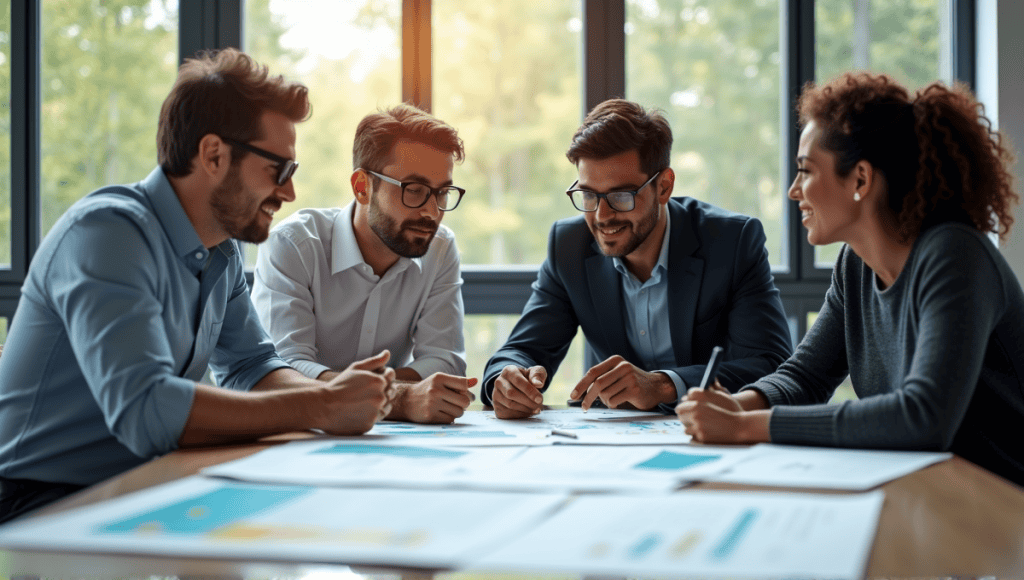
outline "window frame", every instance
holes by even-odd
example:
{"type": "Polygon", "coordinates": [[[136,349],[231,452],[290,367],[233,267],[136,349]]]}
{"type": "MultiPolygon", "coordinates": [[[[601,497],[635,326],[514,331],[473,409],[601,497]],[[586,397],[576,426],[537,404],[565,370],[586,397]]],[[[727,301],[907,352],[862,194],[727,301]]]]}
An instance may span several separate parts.
{"type": "MultiPolygon", "coordinates": [[[[11,237],[11,269],[0,271],[0,317],[13,317],[31,260],[41,241],[40,198],[41,0],[12,0],[11,5],[11,237]]],[[[625,34],[626,0],[581,0],[583,20],[583,107],[580,116],[605,99],[626,94],[625,34]]],[[[794,106],[801,87],[814,77],[814,0],[780,0],[780,48],[783,53],[783,81],[782,118],[787,128],[780,153],[780,167],[790,184],[795,174],[794,160],[799,136],[794,106]]],[[[819,309],[829,284],[831,269],[814,266],[814,251],[803,236],[796,202],[790,201],[786,205],[785,265],[773,272],[788,316],[799,337],[805,333],[807,314],[819,309]]],[[[463,265],[463,296],[467,314],[519,314],[530,295],[538,266],[463,265]]],[[[244,34],[244,0],[208,0],[204,2],[179,2],[179,62],[201,50],[241,45],[244,34]]],[[[402,99],[430,110],[432,81],[430,49],[431,27],[431,0],[402,0],[402,99]]],[[[976,0],[949,0],[950,44],[953,78],[975,87],[975,28],[976,0]]]]}

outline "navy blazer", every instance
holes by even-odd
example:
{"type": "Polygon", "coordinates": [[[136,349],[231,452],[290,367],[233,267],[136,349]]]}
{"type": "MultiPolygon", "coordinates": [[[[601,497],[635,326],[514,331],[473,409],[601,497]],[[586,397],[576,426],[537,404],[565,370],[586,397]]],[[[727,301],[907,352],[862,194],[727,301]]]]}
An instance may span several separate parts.
{"type": "MultiPolygon", "coordinates": [[[[669,318],[676,368],[644,370],[674,370],[689,387],[699,385],[714,345],[727,349],[717,378],[730,392],[771,373],[792,354],[792,344],[785,313],[771,273],[762,224],[756,219],[719,208],[691,198],[670,198],[667,207],[671,217],[668,276],[669,318]]],[[[490,406],[494,380],[506,365],[545,367],[549,384],[580,327],[594,354],[586,361],[589,366],[618,354],[640,368],[642,364],[627,339],[621,275],[614,267],[613,259],[602,254],[582,215],[555,222],[550,233],[547,259],[541,267],[524,311],[504,346],[489,359],[483,377],[482,400],[490,406]]]]}

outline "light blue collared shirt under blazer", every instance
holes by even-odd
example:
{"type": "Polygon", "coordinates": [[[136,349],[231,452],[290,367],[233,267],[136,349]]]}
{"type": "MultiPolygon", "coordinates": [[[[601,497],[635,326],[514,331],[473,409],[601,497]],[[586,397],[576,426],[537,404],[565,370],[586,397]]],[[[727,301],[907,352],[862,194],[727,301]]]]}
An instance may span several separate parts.
{"type": "Polygon", "coordinates": [[[0,361],[0,477],[91,485],[175,449],[191,408],[195,386],[210,365],[219,386],[245,392],[272,370],[288,366],[277,355],[252,306],[244,276],[244,264],[233,239],[205,249],[163,171],[158,167],[142,183],[105,187],[76,202],[51,229],[33,259],[0,361]]]}
{"type": "MultiPolygon", "coordinates": [[[[677,402],[686,394],[687,386],[680,376],[672,370],[663,370],[675,366],[675,357],[672,343],[668,303],[668,260],[671,225],[671,218],[666,210],[666,225],[658,260],[648,280],[642,283],[627,269],[620,257],[613,257],[613,265],[622,276],[622,286],[626,315],[626,333],[628,341],[643,363],[643,370],[650,372],[660,372],[668,376],[672,381],[677,393],[677,402]]],[[[658,410],[667,413],[674,413],[674,404],[659,404],[658,410]]]]}

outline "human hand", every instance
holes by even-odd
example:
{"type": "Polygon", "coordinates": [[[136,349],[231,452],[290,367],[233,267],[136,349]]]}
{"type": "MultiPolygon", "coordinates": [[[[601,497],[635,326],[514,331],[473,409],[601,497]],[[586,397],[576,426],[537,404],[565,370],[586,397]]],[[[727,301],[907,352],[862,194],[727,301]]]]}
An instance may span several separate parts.
{"type": "Polygon", "coordinates": [[[584,411],[588,410],[599,397],[608,408],[618,408],[630,404],[637,409],[649,410],[661,403],[670,403],[675,401],[677,394],[672,380],[663,373],[643,371],[618,355],[614,355],[588,370],[571,392],[570,398],[576,400],[583,398],[581,407],[584,411]]]}
{"type": "Polygon", "coordinates": [[[390,412],[394,395],[394,370],[385,366],[391,354],[386,349],[378,355],[353,363],[326,384],[320,391],[322,416],[317,427],[331,435],[358,435],[370,430],[377,421],[385,417],[390,412]]]}
{"type": "Polygon", "coordinates": [[[431,375],[419,382],[410,384],[398,384],[394,407],[388,418],[398,420],[405,420],[421,423],[451,423],[457,418],[463,415],[464,411],[476,396],[468,390],[478,383],[478,378],[461,377],[438,372],[431,375]]]}
{"type": "Polygon", "coordinates": [[[541,366],[534,366],[527,369],[512,365],[505,366],[495,381],[491,399],[494,407],[496,417],[500,419],[516,419],[528,417],[540,413],[542,406],[543,396],[540,390],[544,385],[547,377],[545,368],[541,366]]]}
{"type": "Polygon", "coordinates": [[[706,443],[748,443],[769,441],[768,420],[771,412],[765,410],[745,411],[737,397],[726,390],[717,380],[709,389],[691,388],[676,407],[675,410],[687,433],[697,442],[706,443]]]}

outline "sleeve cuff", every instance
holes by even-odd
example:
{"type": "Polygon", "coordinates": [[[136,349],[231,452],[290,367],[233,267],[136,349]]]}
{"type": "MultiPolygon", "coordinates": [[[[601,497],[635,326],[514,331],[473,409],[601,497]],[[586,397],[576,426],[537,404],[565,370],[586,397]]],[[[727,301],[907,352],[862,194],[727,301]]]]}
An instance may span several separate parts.
{"type": "Polygon", "coordinates": [[[675,401],[671,403],[662,403],[657,406],[656,410],[665,414],[675,414],[675,407],[686,393],[688,386],[685,382],[675,371],[667,370],[658,370],[653,372],[659,372],[668,376],[675,386],[677,396],[675,401]]]}
{"type": "Polygon", "coordinates": [[[305,376],[312,379],[317,379],[322,372],[333,370],[329,367],[323,365],[312,361],[300,360],[288,361],[290,366],[305,376]]]}

